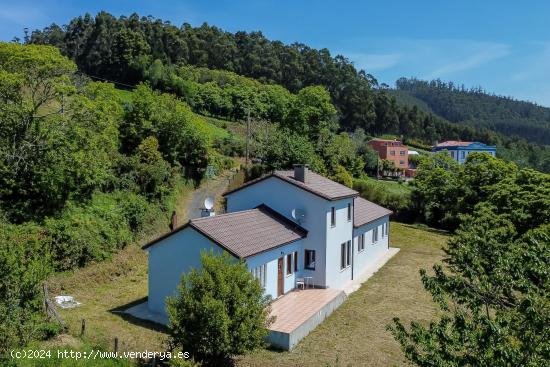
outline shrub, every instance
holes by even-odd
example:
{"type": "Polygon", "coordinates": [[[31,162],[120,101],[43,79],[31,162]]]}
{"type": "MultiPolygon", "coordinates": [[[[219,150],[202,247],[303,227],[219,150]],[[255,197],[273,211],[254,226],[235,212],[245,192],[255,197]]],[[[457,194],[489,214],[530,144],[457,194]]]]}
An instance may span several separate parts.
{"type": "Polygon", "coordinates": [[[346,186],[351,187],[353,186],[353,179],[350,173],[342,166],[339,165],[334,168],[334,173],[331,177],[331,179],[342,184],[346,186]]]}
{"type": "Polygon", "coordinates": [[[65,211],[58,217],[46,219],[45,226],[52,239],[52,249],[57,269],[67,269],[77,266],[81,266],[92,260],[107,259],[114,249],[125,247],[133,238],[128,220],[122,207],[117,200],[116,195],[100,193],[96,193],[89,204],[85,206],[78,206],[71,202],[65,211]]]}
{"type": "Polygon", "coordinates": [[[363,179],[355,179],[353,182],[353,189],[359,192],[360,196],[366,199],[391,210],[394,212],[393,218],[409,222],[415,220],[418,215],[418,210],[412,202],[409,188],[403,184],[384,183],[375,181],[371,179],[365,178],[363,179]]]}
{"type": "Polygon", "coordinates": [[[263,290],[259,283],[248,270],[245,264],[237,261],[226,253],[217,256],[212,253],[201,253],[202,269],[194,269],[188,274],[184,274],[181,281],[178,295],[168,299],[167,309],[170,320],[171,339],[175,345],[193,353],[194,358],[200,361],[217,365],[227,362],[230,357],[250,351],[263,345],[270,319],[268,305],[271,298],[263,295],[263,290]]]}
{"type": "Polygon", "coordinates": [[[2,223],[0,227],[0,359],[11,348],[24,346],[30,340],[36,337],[40,337],[41,324],[45,321],[42,311],[42,283],[51,270],[51,265],[48,248],[49,244],[49,239],[40,227],[33,224],[14,225],[2,223]]]}

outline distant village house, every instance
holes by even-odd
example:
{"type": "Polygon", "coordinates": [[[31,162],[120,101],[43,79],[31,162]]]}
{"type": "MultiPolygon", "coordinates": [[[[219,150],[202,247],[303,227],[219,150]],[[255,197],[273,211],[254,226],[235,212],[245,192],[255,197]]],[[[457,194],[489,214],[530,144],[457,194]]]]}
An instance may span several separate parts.
{"type": "Polygon", "coordinates": [[[490,154],[494,157],[496,157],[496,146],[491,146],[478,142],[454,141],[447,141],[440,143],[433,147],[432,152],[447,151],[451,156],[455,160],[460,164],[463,164],[468,156],[470,154],[474,152],[485,152],[490,154]]]}

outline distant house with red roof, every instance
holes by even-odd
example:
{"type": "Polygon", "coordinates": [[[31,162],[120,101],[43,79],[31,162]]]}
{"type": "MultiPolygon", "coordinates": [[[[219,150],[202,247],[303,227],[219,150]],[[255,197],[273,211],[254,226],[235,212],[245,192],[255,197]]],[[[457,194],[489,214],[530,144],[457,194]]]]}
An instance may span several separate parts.
{"type": "Polygon", "coordinates": [[[432,152],[448,151],[452,158],[456,160],[459,164],[463,164],[470,153],[477,152],[485,152],[491,154],[492,156],[496,156],[496,146],[490,146],[479,142],[457,141],[446,141],[436,145],[432,148],[432,152]]]}

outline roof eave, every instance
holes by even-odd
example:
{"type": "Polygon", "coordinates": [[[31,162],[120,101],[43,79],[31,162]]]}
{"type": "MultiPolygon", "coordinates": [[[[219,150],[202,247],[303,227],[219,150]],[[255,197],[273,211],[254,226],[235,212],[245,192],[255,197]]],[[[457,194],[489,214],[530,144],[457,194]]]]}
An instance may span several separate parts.
{"type": "Polygon", "coordinates": [[[307,234],[305,236],[283,243],[274,247],[257,252],[254,253],[249,255],[244,256],[243,259],[247,259],[254,256],[282,247],[306,238],[307,234]]]}
{"type": "Polygon", "coordinates": [[[353,228],[359,228],[363,226],[368,224],[373,223],[373,222],[390,215],[393,214],[393,211],[391,211],[388,213],[373,219],[367,222],[362,223],[362,224],[358,225],[354,222],[353,228]]]}
{"type": "Polygon", "coordinates": [[[186,228],[190,225],[190,221],[187,222],[187,223],[183,225],[178,227],[171,231],[164,234],[159,237],[156,238],[144,245],[142,247],[143,250],[146,250],[151,247],[155,245],[159,242],[169,237],[174,234],[178,233],[186,228]]]}

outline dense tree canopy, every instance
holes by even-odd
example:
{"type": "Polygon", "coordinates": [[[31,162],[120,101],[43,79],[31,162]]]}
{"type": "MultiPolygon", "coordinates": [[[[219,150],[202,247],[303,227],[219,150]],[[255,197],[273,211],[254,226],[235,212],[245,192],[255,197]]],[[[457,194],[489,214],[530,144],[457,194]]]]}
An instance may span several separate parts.
{"type": "MultiPolygon", "coordinates": [[[[396,318],[390,329],[402,347],[408,360],[419,366],[546,366],[550,361],[550,339],[549,335],[550,315],[550,280],[548,269],[550,258],[550,181],[548,175],[527,169],[518,170],[512,169],[498,183],[480,186],[484,192],[472,213],[462,216],[461,225],[445,249],[444,265],[436,265],[432,276],[422,269],[421,274],[424,285],[438,305],[441,311],[437,318],[427,326],[413,321],[408,329],[396,318]]],[[[501,173],[491,172],[484,178],[491,181],[501,173]]],[[[494,170],[501,169],[492,164],[494,170]]]]}
{"type": "MultiPolygon", "coordinates": [[[[426,81],[401,78],[396,83],[397,90],[415,98],[426,104],[428,108],[449,121],[456,123],[465,123],[474,126],[483,126],[507,135],[516,135],[541,144],[550,144],[550,109],[528,102],[515,100],[511,98],[493,95],[489,94],[479,87],[467,89],[463,86],[458,86],[451,82],[445,83],[440,80],[426,81]]],[[[398,98],[402,95],[398,93],[398,98]]]]}
{"type": "MultiPolygon", "coordinates": [[[[547,147],[530,144],[521,139],[503,137],[492,130],[505,132],[498,123],[473,123],[459,124],[451,123],[429,112],[419,110],[416,106],[399,105],[393,95],[377,84],[376,79],[364,71],[356,69],[351,61],[340,55],[333,57],[327,49],[317,50],[300,43],[288,45],[265,38],[261,32],[226,32],[208,23],[196,28],[184,23],[180,28],[152,17],[140,17],[136,14],[116,18],[104,11],[93,17],[87,14],[73,19],[68,25],[61,27],[54,24],[44,29],[33,31],[27,42],[54,45],[76,62],[80,69],[86,74],[132,84],[147,80],[156,88],[177,93],[199,112],[241,120],[250,112],[256,112],[256,116],[280,122],[291,104],[284,90],[265,87],[266,93],[256,93],[253,86],[224,86],[227,81],[230,85],[235,78],[223,73],[221,78],[193,80],[189,72],[178,71],[182,65],[221,70],[252,78],[263,83],[280,85],[294,94],[309,86],[324,86],[330,94],[342,130],[350,131],[361,128],[372,135],[387,133],[418,139],[429,145],[438,141],[456,139],[481,141],[499,146],[498,153],[507,159],[545,171],[550,172],[550,151],[547,147]],[[261,109],[251,111],[251,106],[267,98],[276,111],[261,109]],[[194,102],[188,99],[192,95],[194,102]],[[221,89],[215,88],[216,83],[221,89]]],[[[510,121],[508,130],[523,131],[523,126],[510,121]]],[[[538,135],[535,130],[529,136],[538,135]]]]}

